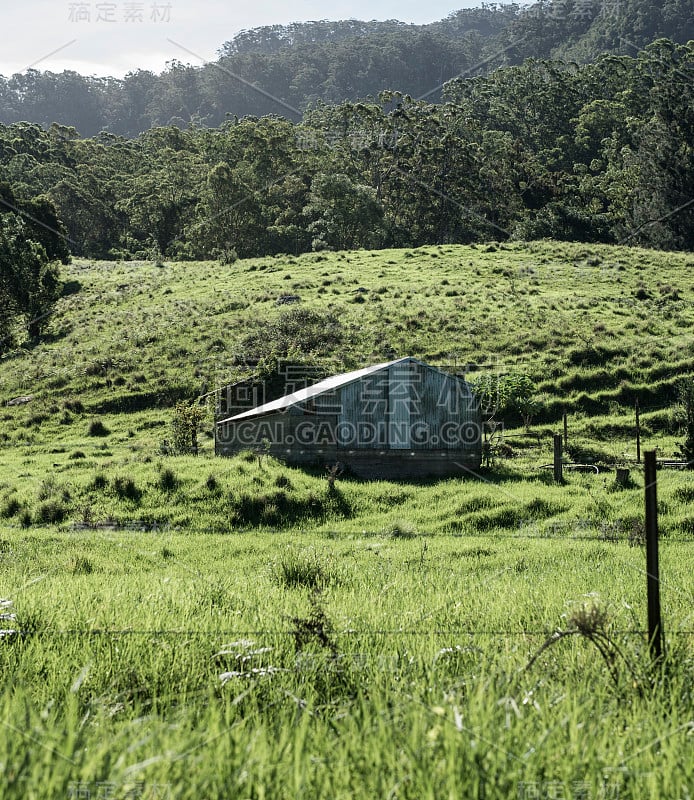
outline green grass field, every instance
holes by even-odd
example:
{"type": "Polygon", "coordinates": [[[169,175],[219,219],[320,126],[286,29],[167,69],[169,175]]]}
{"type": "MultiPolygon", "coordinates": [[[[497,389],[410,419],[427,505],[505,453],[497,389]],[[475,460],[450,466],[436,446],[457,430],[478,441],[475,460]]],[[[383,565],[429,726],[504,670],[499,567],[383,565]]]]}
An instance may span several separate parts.
{"type": "Polygon", "coordinates": [[[667,658],[657,674],[650,670],[646,635],[643,473],[632,463],[632,485],[617,487],[613,468],[635,456],[633,401],[642,406],[643,448],[671,458],[682,438],[676,383],[694,372],[694,277],[692,256],[610,247],[539,243],[306,255],[219,264],[76,263],[66,269],[66,289],[43,344],[14,351],[0,363],[0,596],[4,601],[0,641],[2,798],[572,798],[687,798],[694,795],[694,630],[693,593],[694,485],[689,471],[658,472],[662,591],[667,658]],[[339,479],[333,492],[320,472],[303,471],[251,453],[230,460],[214,458],[210,415],[198,457],[162,455],[177,399],[192,400],[244,374],[242,364],[280,351],[339,371],[408,354],[441,366],[467,364],[470,377],[522,369],[536,381],[543,408],[528,434],[510,418],[506,452],[478,477],[403,483],[339,479]],[[569,413],[569,459],[602,465],[600,474],[571,472],[561,487],[551,482],[551,434],[560,429],[563,408],[569,413]],[[292,339],[281,324],[292,311],[276,301],[297,294],[313,322],[292,339]],[[557,629],[568,634],[532,658],[557,629]],[[20,395],[33,398],[23,405],[4,405],[20,395]]]}

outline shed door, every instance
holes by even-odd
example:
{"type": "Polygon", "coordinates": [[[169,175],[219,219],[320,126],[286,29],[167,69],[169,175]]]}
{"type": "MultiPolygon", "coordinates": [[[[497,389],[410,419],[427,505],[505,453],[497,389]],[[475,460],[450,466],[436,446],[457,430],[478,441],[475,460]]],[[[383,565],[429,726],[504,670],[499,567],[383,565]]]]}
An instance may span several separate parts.
{"type": "Polygon", "coordinates": [[[411,448],[411,429],[413,413],[412,405],[413,401],[412,395],[411,364],[393,366],[389,371],[388,402],[388,415],[389,445],[390,449],[400,449],[405,450],[411,448]]]}
{"type": "Polygon", "coordinates": [[[388,376],[386,372],[380,372],[366,377],[359,381],[345,386],[340,391],[340,406],[337,431],[338,447],[345,449],[379,449],[387,446],[387,428],[385,422],[387,418],[388,392],[388,376]]]}

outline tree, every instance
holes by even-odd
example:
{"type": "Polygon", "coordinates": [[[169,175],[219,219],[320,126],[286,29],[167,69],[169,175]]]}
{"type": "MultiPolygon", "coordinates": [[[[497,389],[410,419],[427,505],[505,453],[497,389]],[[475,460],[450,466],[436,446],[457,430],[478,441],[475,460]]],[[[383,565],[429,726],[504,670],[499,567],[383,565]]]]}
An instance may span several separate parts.
{"type": "Polygon", "coordinates": [[[500,424],[494,417],[516,411],[520,416],[527,431],[533,418],[537,414],[540,408],[540,404],[536,397],[536,385],[533,379],[522,373],[511,373],[507,375],[489,375],[483,376],[472,384],[473,392],[479,400],[482,413],[486,417],[487,424],[492,424],[492,431],[500,424]]]}
{"type": "Polygon", "coordinates": [[[282,312],[274,321],[269,323],[263,322],[257,330],[247,335],[242,341],[242,347],[247,357],[266,363],[270,370],[276,370],[277,360],[282,359],[306,361],[307,356],[327,356],[343,345],[345,335],[339,318],[331,311],[321,312],[299,307],[282,312]]]}
{"type": "Polygon", "coordinates": [[[217,257],[234,249],[240,257],[248,257],[261,252],[258,243],[263,241],[266,232],[262,226],[262,211],[259,193],[254,172],[248,163],[244,162],[232,166],[226,162],[219,162],[208,172],[202,206],[203,218],[199,224],[188,231],[188,237],[198,233],[202,252],[209,256],[217,257]]]}
{"type": "Polygon", "coordinates": [[[530,426],[532,419],[538,412],[540,408],[540,404],[535,395],[536,391],[536,384],[528,375],[519,373],[513,373],[506,377],[506,385],[507,405],[517,411],[520,415],[523,421],[524,427],[528,430],[530,426]]]}
{"type": "Polygon", "coordinates": [[[205,407],[195,404],[189,404],[185,402],[179,402],[175,408],[172,424],[173,445],[175,453],[198,455],[198,431],[205,415],[205,407]]]}
{"type": "Polygon", "coordinates": [[[24,319],[29,338],[34,339],[39,337],[43,331],[54,304],[60,293],[60,282],[57,263],[50,260],[43,245],[29,238],[27,227],[23,219],[14,214],[0,214],[0,301],[3,307],[0,329],[4,339],[0,349],[4,349],[12,343],[12,329],[18,318],[24,319]]]}
{"type": "Polygon", "coordinates": [[[346,174],[327,175],[322,172],[314,177],[308,204],[303,211],[305,217],[309,220],[309,230],[314,236],[314,249],[329,247],[342,250],[356,248],[377,248],[384,238],[383,221],[383,210],[377,198],[374,190],[367,186],[354,184],[346,174]]]}
{"type": "MultiPolygon", "coordinates": [[[[160,147],[155,151],[150,142],[147,148],[147,162],[141,173],[133,177],[123,199],[116,204],[116,208],[128,215],[131,234],[135,240],[142,242],[142,249],[153,247],[164,256],[175,254],[182,237],[182,232],[195,204],[194,181],[195,168],[201,167],[186,150],[176,151],[169,147],[160,147]]],[[[156,129],[163,133],[170,129],[156,129]]]]}

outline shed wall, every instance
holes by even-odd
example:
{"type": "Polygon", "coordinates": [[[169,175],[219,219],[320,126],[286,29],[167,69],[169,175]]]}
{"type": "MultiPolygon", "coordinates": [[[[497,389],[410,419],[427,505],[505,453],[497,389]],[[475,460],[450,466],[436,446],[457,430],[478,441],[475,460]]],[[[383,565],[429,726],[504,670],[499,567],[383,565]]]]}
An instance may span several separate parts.
{"type": "Polygon", "coordinates": [[[466,470],[477,470],[481,463],[481,421],[479,409],[465,381],[415,362],[395,365],[281,412],[234,422],[228,421],[217,426],[216,451],[218,455],[232,455],[244,450],[269,447],[269,453],[290,463],[321,467],[341,461],[357,475],[370,478],[387,478],[458,475],[466,470]]]}

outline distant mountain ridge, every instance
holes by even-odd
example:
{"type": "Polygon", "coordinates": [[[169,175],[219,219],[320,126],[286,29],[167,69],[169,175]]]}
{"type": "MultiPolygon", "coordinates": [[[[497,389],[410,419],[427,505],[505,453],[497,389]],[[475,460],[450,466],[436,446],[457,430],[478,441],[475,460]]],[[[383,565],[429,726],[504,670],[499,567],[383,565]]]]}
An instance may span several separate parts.
{"type": "Polygon", "coordinates": [[[529,6],[514,4],[484,4],[477,8],[460,10],[430,25],[413,25],[394,20],[366,22],[357,20],[321,21],[261,27],[243,31],[221,46],[218,61],[196,68],[174,60],[161,75],[140,69],[122,79],[85,77],[69,70],[60,74],[33,70],[0,80],[0,123],[31,121],[47,127],[55,122],[76,128],[83,136],[92,136],[103,130],[130,137],[156,126],[197,124],[216,127],[230,117],[280,115],[298,120],[306,109],[318,104],[370,98],[387,89],[437,101],[442,85],[458,76],[476,76],[499,67],[520,64],[527,58],[556,58],[588,63],[604,52],[631,55],[658,37],[682,43],[694,38],[694,0],[667,0],[655,4],[640,0],[544,0],[529,6]]]}

